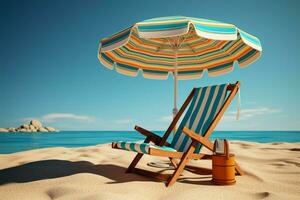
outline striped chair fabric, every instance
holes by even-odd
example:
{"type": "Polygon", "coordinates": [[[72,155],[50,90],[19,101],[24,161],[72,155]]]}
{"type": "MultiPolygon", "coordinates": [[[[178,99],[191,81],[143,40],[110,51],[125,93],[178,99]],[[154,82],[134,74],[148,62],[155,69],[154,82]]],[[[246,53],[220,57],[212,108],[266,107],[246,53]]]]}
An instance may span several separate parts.
{"type": "MultiPolygon", "coordinates": [[[[227,90],[227,84],[221,84],[223,85],[218,85],[205,87],[201,88],[197,88],[194,94],[194,96],[186,113],[180,125],[177,130],[174,138],[170,146],[180,152],[185,152],[191,143],[193,141],[186,135],[182,131],[185,126],[196,133],[202,136],[204,135],[212,121],[220,110],[226,98],[227,90]]],[[[194,153],[199,153],[202,145],[198,144],[196,148],[194,153]]]]}
{"type": "MultiPolygon", "coordinates": [[[[221,84],[223,85],[207,86],[209,87],[196,88],[195,92],[188,109],[184,117],[177,130],[174,138],[172,142],[170,147],[162,146],[164,147],[157,146],[153,144],[147,143],[123,142],[116,142],[114,143],[118,148],[126,150],[133,151],[146,154],[149,154],[149,148],[157,148],[162,150],[171,151],[185,152],[188,148],[192,141],[189,136],[183,133],[183,128],[186,127],[192,130],[196,133],[202,136],[204,135],[215,117],[220,110],[226,98],[227,90],[227,84],[221,84]]],[[[199,153],[201,149],[202,145],[198,144],[195,149],[194,153],[199,153]]]]}
{"type": "Polygon", "coordinates": [[[144,143],[130,142],[120,141],[118,142],[113,142],[113,146],[116,146],[121,149],[125,150],[132,151],[145,154],[149,154],[149,150],[150,148],[154,148],[169,151],[176,151],[176,150],[170,147],[163,146],[159,146],[149,143],[144,143]]]}

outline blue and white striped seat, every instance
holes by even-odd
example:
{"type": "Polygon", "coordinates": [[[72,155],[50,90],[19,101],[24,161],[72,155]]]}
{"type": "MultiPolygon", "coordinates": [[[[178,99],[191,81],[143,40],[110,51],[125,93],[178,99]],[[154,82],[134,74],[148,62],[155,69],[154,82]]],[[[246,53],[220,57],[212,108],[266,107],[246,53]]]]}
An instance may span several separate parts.
{"type": "Polygon", "coordinates": [[[146,143],[128,142],[121,141],[117,142],[113,142],[113,144],[112,145],[124,150],[132,151],[145,154],[149,154],[150,150],[150,148],[154,148],[167,151],[176,151],[176,150],[170,147],[162,146],[158,146],[150,143],[146,143]]]}
{"type": "MultiPolygon", "coordinates": [[[[183,133],[183,128],[186,127],[198,134],[204,136],[210,125],[223,105],[227,95],[227,84],[221,84],[223,85],[218,85],[199,88],[196,88],[194,95],[191,101],[188,109],[180,124],[172,141],[170,147],[163,146],[163,147],[148,143],[123,142],[114,142],[112,146],[116,146],[121,149],[138,152],[138,153],[149,154],[151,148],[155,148],[168,151],[186,152],[192,141],[190,137],[183,133]]],[[[201,149],[202,145],[199,143],[196,147],[194,153],[199,153],[201,149]]]]}

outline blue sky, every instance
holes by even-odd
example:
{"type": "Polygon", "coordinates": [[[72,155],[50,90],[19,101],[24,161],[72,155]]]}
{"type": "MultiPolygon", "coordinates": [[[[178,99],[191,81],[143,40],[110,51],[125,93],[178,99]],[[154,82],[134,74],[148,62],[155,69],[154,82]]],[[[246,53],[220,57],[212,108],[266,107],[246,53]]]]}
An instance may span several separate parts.
{"type": "Polygon", "coordinates": [[[299,102],[300,68],[299,63],[300,47],[300,1],[252,1],[248,3],[244,1],[154,1],[87,1],[62,1],[1,1],[0,11],[1,15],[0,60],[0,127],[13,127],[35,118],[42,120],[44,124],[64,130],[132,130],[134,125],[137,124],[152,130],[166,130],[171,115],[173,94],[173,81],[171,77],[166,81],[148,80],[139,76],[135,78],[125,76],[104,68],[97,59],[97,50],[100,39],[108,36],[136,22],[155,17],[180,15],[211,19],[234,24],[242,29],[259,37],[263,47],[262,57],[255,63],[244,69],[236,68],[232,73],[210,78],[206,73],[202,79],[179,82],[179,102],[180,106],[192,88],[219,83],[241,81],[242,112],[240,121],[235,121],[236,102],[233,103],[216,129],[221,130],[300,130],[300,109],[299,102]]]}

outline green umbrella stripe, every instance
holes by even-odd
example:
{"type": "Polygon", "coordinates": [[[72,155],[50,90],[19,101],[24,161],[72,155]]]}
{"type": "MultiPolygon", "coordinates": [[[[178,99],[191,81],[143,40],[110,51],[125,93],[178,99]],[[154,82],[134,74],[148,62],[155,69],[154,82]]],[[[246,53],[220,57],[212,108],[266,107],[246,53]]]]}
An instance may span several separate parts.
{"type": "Polygon", "coordinates": [[[122,68],[127,70],[134,71],[135,72],[139,70],[137,69],[139,68],[128,65],[120,63],[115,63],[115,66],[119,68],[122,68]]]}
{"type": "Polygon", "coordinates": [[[231,68],[233,64],[233,62],[229,62],[229,63],[224,64],[213,67],[208,69],[208,72],[213,72],[221,70],[228,68],[231,68]]]}
{"type": "Polygon", "coordinates": [[[164,71],[154,70],[143,69],[143,72],[148,73],[157,74],[166,75],[170,72],[167,71],[164,71]]]}
{"type": "Polygon", "coordinates": [[[203,70],[190,70],[188,71],[178,71],[178,75],[185,75],[194,74],[203,73],[203,70]]]}
{"type": "Polygon", "coordinates": [[[101,56],[104,60],[105,58],[105,61],[113,65],[114,61],[110,58],[104,53],[101,53],[101,56]]]}
{"type": "Polygon", "coordinates": [[[163,31],[175,29],[179,29],[184,28],[188,26],[188,23],[186,22],[182,23],[172,23],[168,24],[152,25],[139,25],[137,26],[138,30],[144,32],[159,31],[163,31]]]}
{"type": "Polygon", "coordinates": [[[215,33],[228,34],[235,34],[236,32],[236,28],[234,27],[224,27],[214,26],[216,27],[212,26],[207,26],[200,24],[194,24],[195,28],[202,31],[215,33]]]}
{"type": "Polygon", "coordinates": [[[246,54],[238,59],[238,62],[244,62],[257,53],[258,53],[258,51],[252,50],[250,51],[246,54]]]}

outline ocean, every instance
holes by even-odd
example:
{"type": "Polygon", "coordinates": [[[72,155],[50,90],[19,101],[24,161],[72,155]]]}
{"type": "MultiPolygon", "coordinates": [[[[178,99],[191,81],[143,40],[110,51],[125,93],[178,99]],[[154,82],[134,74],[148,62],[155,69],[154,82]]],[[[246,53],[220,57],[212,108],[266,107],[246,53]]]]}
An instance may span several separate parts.
{"type": "MultiPolygon", "coordinates": [[[[60,131],[62,132],[48,133],[0,133],[0,154],[5,154],[40,148],[55,147],[79,147],[95,145],[99,144],[110,143],[113,141],[118,141],[122,140],[135,141],[143,140],[144,136],[134,131],[60,131]]],[[[212,135],[210,139],[213,140],[216,138],[225,138],[229,140],[239,140],[257,142],[265,143],[276,142],[300,142],[300,131],[215,131],[212,135]]],[[[163,135],[164,131],[154,131],[159,135],[163,135]]]]}

